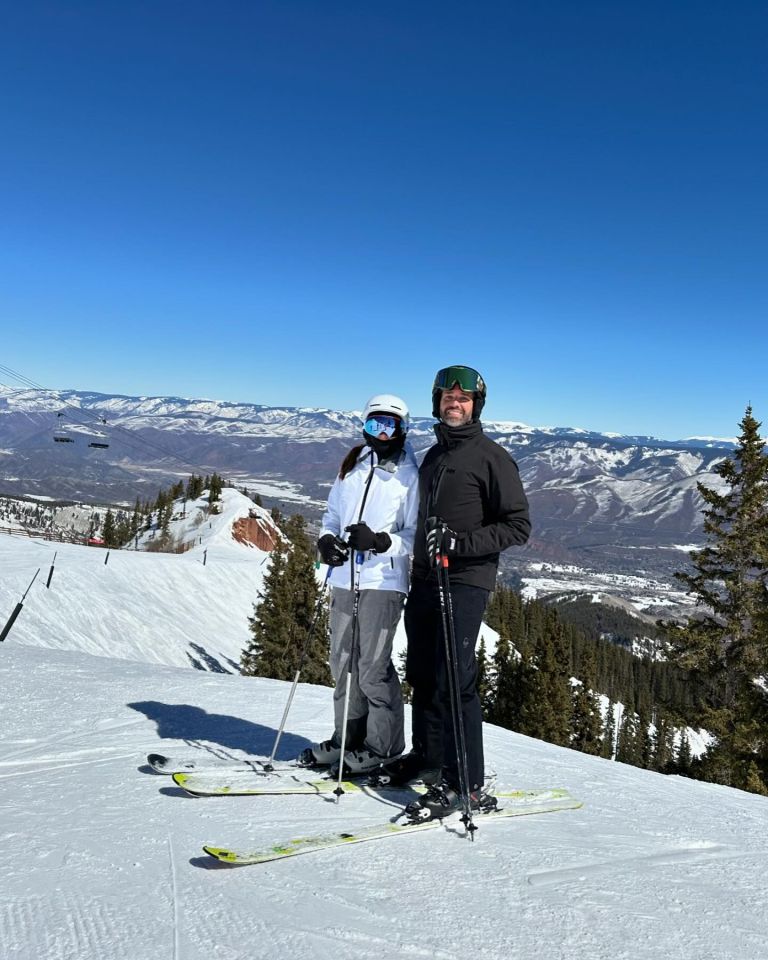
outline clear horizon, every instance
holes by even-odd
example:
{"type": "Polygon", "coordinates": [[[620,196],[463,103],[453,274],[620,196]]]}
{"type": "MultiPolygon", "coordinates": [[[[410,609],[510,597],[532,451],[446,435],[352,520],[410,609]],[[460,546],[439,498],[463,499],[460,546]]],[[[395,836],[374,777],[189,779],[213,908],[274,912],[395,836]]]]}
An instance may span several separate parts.
{"type": "MultiPolygon", "coordinates": [[[[271,409],[311,409],[349,414],[360,413],[361,407],[338,408],[316,403],[312,404],[266,404],[258,400],[208,396],[186,397],[175,394],[152,393],[142,394],[95,390],[88,387],[80,388],[47,388],[40,385],[21,384],[9,387],[13,390],[46,390],[63,395],[72,392],[83,394],[98,394],[107,397],[113,396],[130,399],[163,399],[194,403],[207,402],[248,406],[262,406],[271,409]]],[[[586,431],[608,437],[616,437],[629,436],[673,442],[683,440],[708,440],[732,442],[737,441],[737,432],[726,436],[717,436],[709,434],[702,434],[686,436],[668,436],[655,434],[621,433],[603,430],[598,426],[562,423],[531,423],[514,418],[485,416],[485,411],[482,420],[486,423],[512,423],[538,430],[561,429],[570,429],[576,431],[586,431]]],[[[2,394],[12,378],[0,371],[0,394],[2,394]]],[[[412,418],[434,420],[431,413],[412,413],[412,418]]],[[[76,422],[78,416],[73,415],[76,422]]]]}

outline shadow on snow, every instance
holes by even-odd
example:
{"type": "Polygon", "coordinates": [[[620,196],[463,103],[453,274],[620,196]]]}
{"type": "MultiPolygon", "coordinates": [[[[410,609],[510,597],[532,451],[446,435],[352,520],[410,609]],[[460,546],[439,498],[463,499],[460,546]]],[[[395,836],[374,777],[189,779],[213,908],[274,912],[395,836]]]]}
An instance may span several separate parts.
{"type": "MultiPolygon", "coordinates": [[[[209,713],[198,707],[187,704],[171,704],[154,701],[143,701],[126,704],[156,723],[158,736],[163,739],[183,740],[188,744],[220,758],[232,759],[225,750],[241,750],[255,756],[270,756],[277,731],[273,728],[228,715],[209,713]]],[[[276,759],[287,760],[296,757],[300,751],[312,743],[308,738],[283,731],[276,759]]]]}

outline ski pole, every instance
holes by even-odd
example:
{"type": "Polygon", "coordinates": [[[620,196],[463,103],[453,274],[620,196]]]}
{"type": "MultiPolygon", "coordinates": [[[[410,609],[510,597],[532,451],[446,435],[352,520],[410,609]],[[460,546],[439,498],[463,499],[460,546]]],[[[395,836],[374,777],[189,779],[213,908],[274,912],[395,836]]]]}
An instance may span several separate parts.
{"type": "MultiPolygon", "coordinates": [[[[345,693],[342,726],[341,749],[337,785],[334,791],[337,801],[344,792],[341,785],[343,774],[350,695],[354,662],[358,644],[356,638],[358,631],[358,623],[360,592],[360,568],[365,558],[363,552],[359,551],[353,552],[350,547],[350,585],[353,592],[353,609],[351,625],[351,641],[345,693]]],[[[367,477],[358,514],[357,522],[361,523],[366,502],[375,470],[373,449],[371,451],[371,462],[370,471],[367,477]]]]}
{"type": "Polygon", "coordinates": [[[24,593],[20,601],[18,602],[0,634],[0,642],[5,640],[23,607],[26,597],[40,572],[40,568],[38,568],[27,589],[24,593]]]}
{"type": "MultiPolygon", "coordinates": [[[[455,745],[457,754],[460,792],[464,813],[462,818],[470,838],[474,840],[474,832],[477,828],[472,817],[469,784],[469,776],[459,677],[458,658],[449,575],[449,559],[446,553],[441,552],[438,558],[438,586],[445,644],[450,702],[455,745]]],[[[444,523],[440,528],[441,534],[441,548],[444,541],[446,528],[444,523]]]]}
{"type": "Polygon", "coordinates": [[[297,686],[303,665],[309,650],[316,626],[319,620],[325,596],[325,592],[331,570],[329,566],[320,589],[320,594],[315,608],[314,615],[306,636],[293,682],[269,759],[263,766],[264,772],[273,772],[273,764],[278,747],[297,686]]]}
{"type": "Polygon", "coordinates": [[[57,554],[55,550],[53,559],[50,568],[46,584],[46,588],[49,590],[52,579],[54,572],[55,563],[57,554]]]}
{"type": "Polygon", "coordinates": [[[351,685],[357,644],[356,640],[358,629],[359,603],[360,597],[360,569],[365,556],[359,551],[350,556],[350,585],[353,592],[353,607],[351,623],[351,636],[342,724],[341,748],[339,764],[337,785],[334,792],[337,804],[341,795],[345,792],[341,786],[343,775],[351,685]]]}

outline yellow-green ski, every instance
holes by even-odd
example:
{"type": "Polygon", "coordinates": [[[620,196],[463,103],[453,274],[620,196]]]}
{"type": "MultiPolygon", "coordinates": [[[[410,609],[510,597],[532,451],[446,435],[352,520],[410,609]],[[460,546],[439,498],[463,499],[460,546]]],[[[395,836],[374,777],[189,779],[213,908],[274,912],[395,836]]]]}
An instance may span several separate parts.
{"type": "MultiPolygon", "coordinates": [[[[437,820],[412,823],[408,821],[381,823],[351,831],[337,832],[300,837],[260,850],[250,851],[231,849],[207,845],[202,848],[206,853],[222,862],[234,865],[256,864],[282,859],[326,849],[371,841],[402,834],[419,832],[459,823],[458,813],[445,821],[437,820]]],[[[574,799],[564,788],[540,791],[514,791],[494,794],[505,801],[503,806],[489,813],[477,814],[476,825],[483,826],[491,822],[515,817],[576,809],[583,805],[581,801],[574,799]]]]}
{"type": "MultiPolygon", "coordinates": [[[[177,772],[172,775],[173,782],[193,796],[237,796],[291,794],[330,794],[337,788],[337,781],[328,779],[306,780],[293,775],[279,774],[273,776],[247,772],[225,778],[215,775],[207,776],[201,773],[191,774],[177,772]]],[[[341,785],[344,792],[359,792],[362,784],[343,780],[341,785]]]]}

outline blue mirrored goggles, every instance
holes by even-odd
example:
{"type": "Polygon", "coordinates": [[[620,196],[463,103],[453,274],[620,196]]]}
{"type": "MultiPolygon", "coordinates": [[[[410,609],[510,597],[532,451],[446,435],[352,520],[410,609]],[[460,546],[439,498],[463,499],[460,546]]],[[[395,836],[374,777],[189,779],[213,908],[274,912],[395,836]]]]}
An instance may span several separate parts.
{"type": "Polygon", "coordinates": [[[401,422],[400,418],[393,416],[380,414],[369,417],[364,423],[363,429],[368,435],[378,438],[382,433],[386,435],[387,439],[391,439],[400,433],[401,422]]]}

